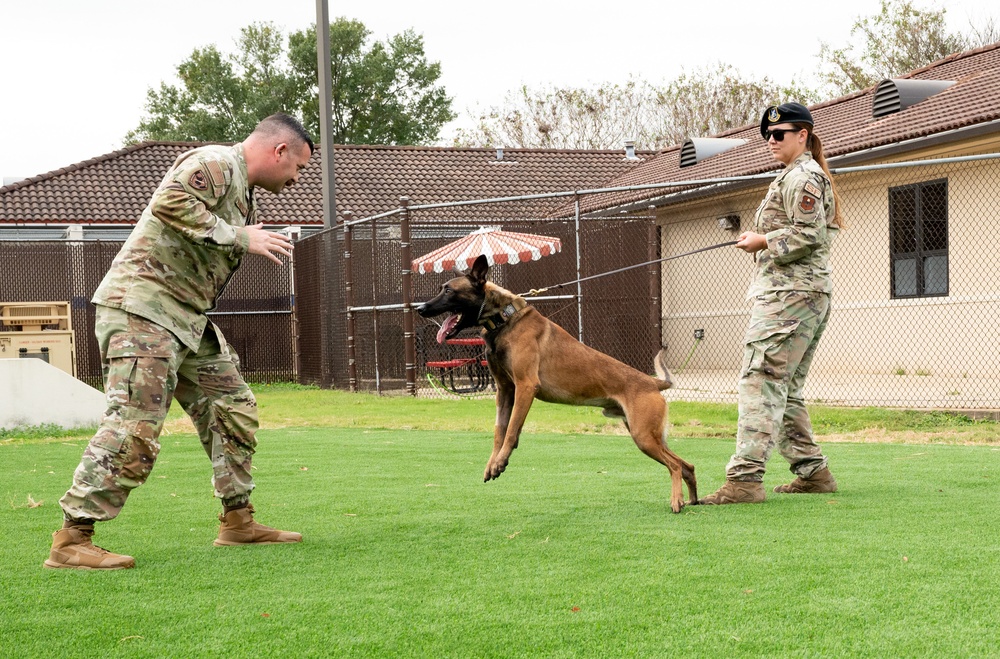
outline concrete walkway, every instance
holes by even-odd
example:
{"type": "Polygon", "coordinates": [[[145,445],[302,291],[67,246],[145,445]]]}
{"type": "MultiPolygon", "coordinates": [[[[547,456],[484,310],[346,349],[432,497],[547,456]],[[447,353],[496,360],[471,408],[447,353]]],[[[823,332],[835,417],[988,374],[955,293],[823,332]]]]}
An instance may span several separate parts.
{"type": "MultiPolygon", "coordinates": [[[[893,408],[1000,411],[1000,378],[925,375],[907,374],[903,375],[862,373],[858,374],[813,372],[808,376],[805,393],[807,402],[832,405],[889,407],[893,408]]],[[[737,385],[739,373],[735,371],[706,371],[686,370],[672,373],[675,386],[666,392],[668,400],[679,400],[734,403],[737,399],[737,385]]]]}

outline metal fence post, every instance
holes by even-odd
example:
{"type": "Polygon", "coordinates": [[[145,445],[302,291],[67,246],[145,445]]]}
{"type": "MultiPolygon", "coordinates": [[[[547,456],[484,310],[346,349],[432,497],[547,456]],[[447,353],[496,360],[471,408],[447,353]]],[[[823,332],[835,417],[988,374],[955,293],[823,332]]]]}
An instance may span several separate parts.
{"type": "Polygon", "coordinates": [[[344,281],[345,299],[347,311],[347,344],[349,391],[358,392],[356,355],[355,348],[355,322],[353,284],[352,249],[352,211],[343,210],[344,226],[344,281]]]}
{"type": "Polygon", "coordinates": [[[377,394],[382,395],[382,381],[380,363],[380,328],[379,321],[380,293],[379,263],[378,258],[379,254],[378,241],[378,216],[373,216],[370,221],[370,238],[371,298],[372,306],[371,310],[372,338],[374,354],[374,364],[375,390],[377,394]]]}
{"type": "Polygon", "coordinates": [[[411,285],[412,273],[410,266],[412,260],[410,238],[409,197],[403,196],[400,200],[401,211],[400,216],[401,278],[401,291],[402,295],[405,365],[406,393],[416,396],[416,358],[414,325],[412,307],[412,289],[411,285]]]}
{"type": "MultiPolygon", "coordinates": [[[[575,239],[576,255],[576,280],[582,279],[581,270],[580,233],[580,199],[579,194],[574,194],[575,239]]],[[[577,306],[578,326],[578,340],[582,343],[584,342],[583,333],[582,284],[577,280],[577,306]]]]}
{"type": "MultiPolygon", "coordinates": [[[[662,318],[661,283],[662,263],[656,263],[650,270],[649,274],[650,308],[650,322],[655,329],[658,342],[661,348],[663,344],[662,327],[662,318]]],[[[655,219],[655,208],[650,207],[650,211],[654,218],[648,229],[648,260],[655,260],[661,257],[660,231],[655,219]]]]}
{"type": "MultiPolygon", "coordinates": [[[[297,381],[301,372],[300,351],[300,334],[296,302],[295,275],[295,253],[293,248],[288,261],[289,297],[291,316],[290,321],[292,361],[292,379],[297,381]]],[[[289,226],[283,231],[293,242],[293,246],[301,238],[301,228],[297,226],[289,226]]]]}

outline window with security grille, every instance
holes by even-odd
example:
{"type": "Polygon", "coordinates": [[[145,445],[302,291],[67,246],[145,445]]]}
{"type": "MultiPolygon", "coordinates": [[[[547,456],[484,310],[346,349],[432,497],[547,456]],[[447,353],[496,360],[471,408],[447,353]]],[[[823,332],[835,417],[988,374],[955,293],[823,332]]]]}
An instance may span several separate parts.
{"type": "Polygon", "coordinates": [[[891,298],[905,298],[943,296],[948,295],[948,224],[947,179],[889,188],[890,251],[891,267],[891,298]]]}

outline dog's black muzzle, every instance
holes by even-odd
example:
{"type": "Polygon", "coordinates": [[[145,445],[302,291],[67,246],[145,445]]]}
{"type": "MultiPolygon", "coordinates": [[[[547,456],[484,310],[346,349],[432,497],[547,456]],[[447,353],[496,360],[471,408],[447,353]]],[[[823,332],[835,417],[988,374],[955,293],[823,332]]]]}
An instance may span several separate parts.
{"type": "Polygon", "coordinates": [[[429,318],[439,315],[445,312],[447,310],[439,308],[435,305],[437,299],[433,299],[420,305],[416,309],[417,313],[422,317],[429,318]]]}

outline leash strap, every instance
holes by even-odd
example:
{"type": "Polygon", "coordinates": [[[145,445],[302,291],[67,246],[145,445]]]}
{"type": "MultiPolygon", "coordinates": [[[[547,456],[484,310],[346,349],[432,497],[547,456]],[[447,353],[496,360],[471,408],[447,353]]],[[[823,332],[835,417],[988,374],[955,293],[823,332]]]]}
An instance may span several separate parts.
{"type": "Polygon", "coordinates": [[[532,289],[527,293],[521,294],[521,297],[526,297],[535,296],[550,290],[564,287],[569,285],[607,276],[625,271],[658,263],[672,260],[720,248],[735,245],[738,241],[734,240],[701,248],[684,253],[661,258],[621,268],[611,271],[574,280],[548,287],[539,289],[532,289]]]}

